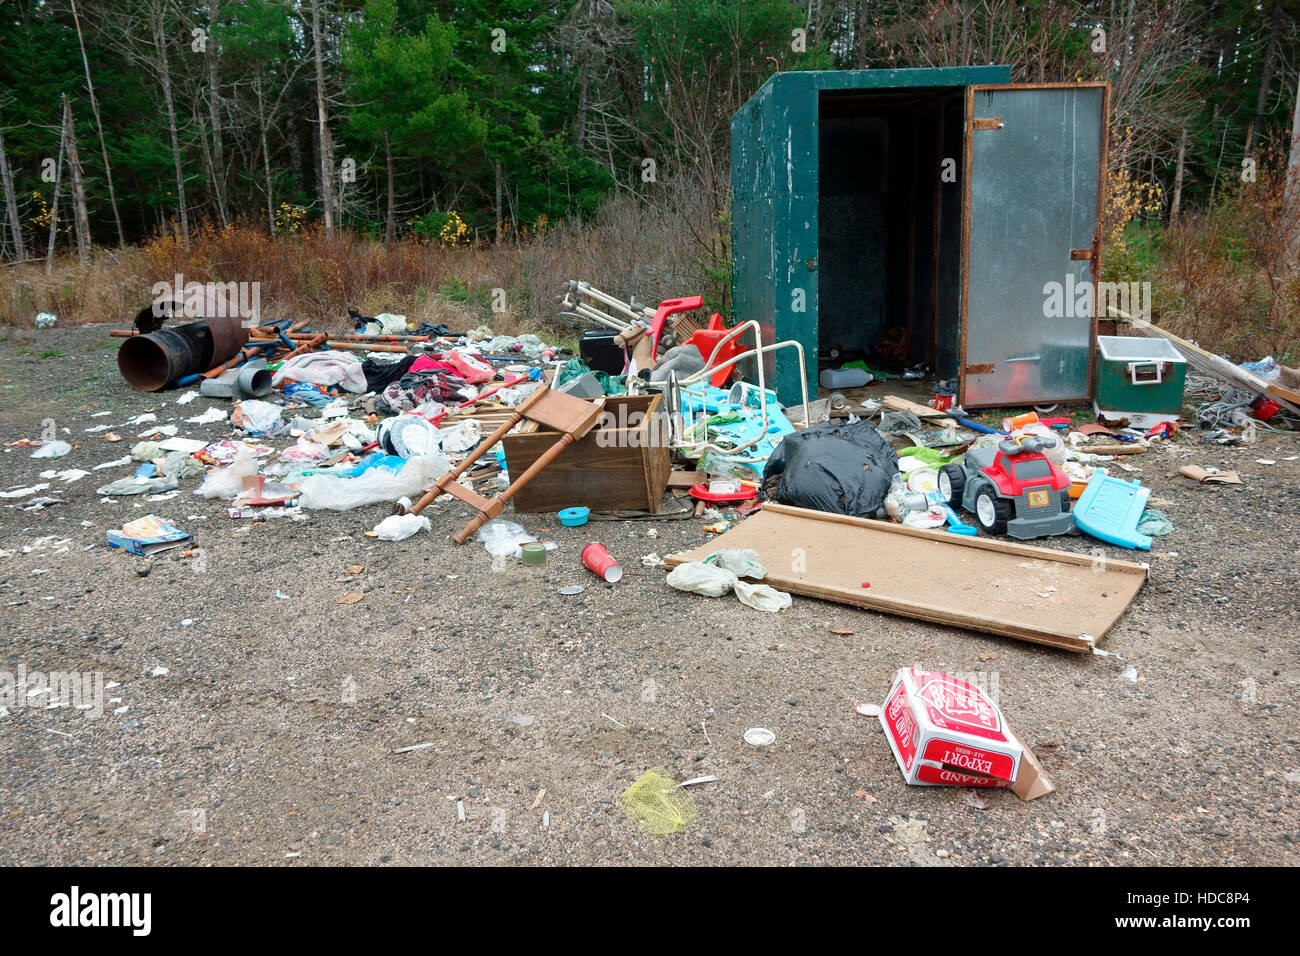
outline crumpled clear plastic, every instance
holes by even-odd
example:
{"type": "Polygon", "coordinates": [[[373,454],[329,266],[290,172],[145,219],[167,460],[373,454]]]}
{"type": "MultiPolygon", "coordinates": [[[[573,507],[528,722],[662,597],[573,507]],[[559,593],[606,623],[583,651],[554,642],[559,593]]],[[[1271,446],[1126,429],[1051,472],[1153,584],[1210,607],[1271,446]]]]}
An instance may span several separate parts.
{"type": "Polygon", "coordinates": [[[117,480],[96,490],[97,494],[103,496],[130,496],[144,494],[155,494],[172,490],[176,488],[178,483],[174,475],[142,480],[132,476],[117,480]]]}
{"type": "Polygon", "coordinates": [[[477,445],[482,436],[482,428],[479,422],[473,419],[468,419],[448,428],[437,429],[442,449],[447,453],[457,454],[471,450],[477,445]]]}
{"type": "Polygon", "coordinates": [[[788,593],[780,591],[768,585],[751,583],[737,578],[733,585],[736,596],[745,605],[757,610],[774,613],[792,606],[792,598],[788,593]]]}
{"type": "Polygon", "coordinates": [[[480,528],[476,539],[483,544],[487,553],[495,557],[519,556],[522,544],[537,542],[537,538],[529,533],[520,525],[514,522],[498,518],[487,522],[480,528]]]}
{"type": "Polygon", "coordinates": [[[400,471],[381,466],[371,467],[355,477],[343,477],[332,475],[314,475],[304,479],[298,485],[301,495],[298,503],[304,508],[343,511],[370,504],[395,501],[404,496],[415,496],[451,468],[450,462],[440,454],[407,459],[400,471]]]}
{"type": "Polygon", "coordinates": [[[231,413],[231,422],[234,427],[239,428],[251,435],[260,436],[269,436],[278,434],[288,427],[281,417],[282,410],[281,406],[254,399],[248,399],[237,404],[231,413]]]}
{"type": "Polygon", "coordinates": [[[57,440],[43,442],[39,448],[32,453],[30,457],[39,459],[46,458],[55,458],[62,457],[70,453],[72,449],[71,444],[65,441],[57,440]]]}
{"type": "Polygon", "coordinates": [[[248,449],[241,449],[230,465],[214,470],[207,475],[195,493],[206,498],[216,498],[226,500],[233,500],[243,491],[243,479],[257,474],[258,470],[257,459],[248,449]]]}
{"type": "Polygon", "coordinates": [[[738,577],[747,577],[759,580],[765,577],[766,571],[761,562],[758,552],[751,549],[727,549],[715,553],[705,558],[705,565],[720,567],[730,571],[738,577]]]}
{"type": "Polygon", "coordinates": [[[671,587],[680,590],[712,597],[719,597],[731,591],[737,580],[735,573],[725,568],[698,562],[686,562],[676,567],[668,574],[666,581],[671,587]]]}
{"type": "Polygon", "coordinates": [[[378,523],[373,530],[377,538],[384,541],[400,541],[412,536],[422,530],[429,530],[431,526],[429,519],[425,515],[407,514],[400,515],[390,515],[378,523]]]}

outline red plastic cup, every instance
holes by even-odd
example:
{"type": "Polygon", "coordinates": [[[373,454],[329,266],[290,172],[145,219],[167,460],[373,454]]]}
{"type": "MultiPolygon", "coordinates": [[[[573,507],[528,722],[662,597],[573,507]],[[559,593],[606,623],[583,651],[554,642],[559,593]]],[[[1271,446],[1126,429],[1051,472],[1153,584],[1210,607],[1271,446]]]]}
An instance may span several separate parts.
{"type": "Polygon", "coordinates": [[[617,561],[604,546],[593,541],[585,547],[581,553],[582,562],[590,570],[608,583],[614,583],[620,580],[623,574],[623,570],[617,561]]]}

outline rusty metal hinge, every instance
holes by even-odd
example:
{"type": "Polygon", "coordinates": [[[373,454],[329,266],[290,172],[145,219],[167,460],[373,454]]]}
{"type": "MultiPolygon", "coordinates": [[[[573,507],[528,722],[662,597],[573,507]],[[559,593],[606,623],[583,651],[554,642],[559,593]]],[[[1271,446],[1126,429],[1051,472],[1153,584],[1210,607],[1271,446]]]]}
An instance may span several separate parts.
{"type": "Polygon", "coordinates": [[[991,118],[976,118],[973,122],[973,128],[976,130],[994,130],[1004,128],[1004,121],[999,117],[993,117],[991,118]]]}
{"type": "Polygon", "coordinates": [[[963,370],[965,375],[989,374],[993,374],[995,367],[995,363],[986,363],[984,364],[969,364],[965,366],[963,370]]]}

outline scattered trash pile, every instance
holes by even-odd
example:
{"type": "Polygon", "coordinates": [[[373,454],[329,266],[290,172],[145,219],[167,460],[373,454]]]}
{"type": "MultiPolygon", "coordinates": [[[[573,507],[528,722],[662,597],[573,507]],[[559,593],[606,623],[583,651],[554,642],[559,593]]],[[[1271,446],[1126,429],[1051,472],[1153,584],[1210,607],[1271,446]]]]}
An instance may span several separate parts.
{"type": "MultiPolygon", "coordinates": [[[[230,520],[310,520],[313,512],[388,506],[367,534],[396,543],[431,529],[427,506],[457,500],[473,513],[453,541],[475,540],[493,561],[539,567],[559,561],[607,587],[621,586],[626,568],[599,540],[565,556],[561,541],[540,539],[504,514],[554,514],[565,529],[610,520],[697,520],[704,543],[690,552],[640,557],[644,568],[666,568],[668,589],[716,599],[732,594],[746,609],[779,614],[799,595],[1092,654],[1148,578],[1147,564],[1097,557],[1098,549],[1045,548],[1028,542],[1076,535],[1139,552],[1175,530],[1133,465],[1147,455],[1203,486],[1241,485],[1239,472],[1196,461],[1225,446],[1250,446],[1263,431],[1300,426],[1300,373],[1269,359],[1240,368],[1173,337],[1100,336],[1092,413],[1060,409],[968,414],[947,382],[933,383],[930,405],[888,393],[884,370],[840,368],[822,382],[856,391],[810,397],[804,380],[799,403],[784,408],[764,379],[764,355],[788,348],[804,370],[799,342],[764,344],[758,323],[696,322],[700,296],[669,300],[652,310],[574,280],[563,297],[561,318],[580,332],[576,353],[538,338],[427,325],[412,329],[401,314],[349,315],[356,332],[330,335],[287,320],[248,329],[213,312],[171,328],[152,310],[142,310],[118,353],[123,377],[142,392],[181,387],[176,409],[206,398],[207,411],[163,423],[154,411],[85,429],[86,440],[22,440],[36,458],[58,460],[93,442],[126,443],[124,455],[83,468],[50,468],[38,484],[0,492],[24,511],[56,506],[62,499],[40,493],[105,471],[101,501],[140,496],[152,506],[188,493],[225,502],[230,520]],[[185,425],[229,423],[230,436],[204,442],[181,434],[185,425]],[[1191,422],[1183,417],[1188,395],[1198,402],[1191,422]]],[[[908,783],[1012,789],[1027,800],[1051,792],[1052,784],[991,699],[977,687],[949,675],[904,667],[880,708],[871,704],[908,783]]],[[[677,833],[698,815],[687,788],[714,778],[674,781],[653,770],[622,794],[623,809],[648,833],[677,833]]],[[[109,546],[142,557],[195,544],[181,522],[152,512],[108,533],[109,546]]],[[[771,746],[776,735],[761,726],[744,734],[752,746],[771,746]]],[[[569,583],[560,594],[580,594],[587,585],[569,583]]]]}

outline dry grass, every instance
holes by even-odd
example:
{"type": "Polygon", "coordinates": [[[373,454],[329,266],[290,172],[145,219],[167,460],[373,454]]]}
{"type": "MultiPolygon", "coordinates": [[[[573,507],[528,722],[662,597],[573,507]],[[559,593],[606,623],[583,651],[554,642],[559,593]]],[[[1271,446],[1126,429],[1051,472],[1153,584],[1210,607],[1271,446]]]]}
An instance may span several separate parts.
{"type": "Polygon", "coordinates": [[[458,331],[486,324],[500,335],[554,329],[555,299],[570,278],[583,279],[624,298],[634,295],[646,302],[708,290],[706,273],[692,257],[692,235],[678,219],[631,198],[617,196],[590,222],[569,221],[509,242],[451,247],[434,242],[408,240],[390,245],[351,234],[325,235],[320,229],[272,238],[252,225],[204,226],[192,231],[188,246],[173,234],[161,234],[141,246],[115,250],[97,249],[94,264],[83,268],[72,253],[58,255],[48,276],[42,261],[0,266],[0,324],[31,326],[37,311],[55,312],[61,325],[125,321],[152,300],[152,285],[182,275],[185,282],[258,282],[263,317],[306,319],[323,329],[349,326],[348,307],[369,314],[386,311],[407,315],[413,321],[441,322],[458,331]]]}
{"type": "Polygon", "coordinates": [[[1255,360],[1269,354],[1291,366],[1300,361],[1300,265],[1287,250],[1287,232],[1296,227],[1285,211],[1283,165],[1278,156],[1261,165],[1256,183],[1228,182],[1213,208],[1167,229],[1160,242],[1153,281],[1159,325],[1237,361],[1255,360]]]}

